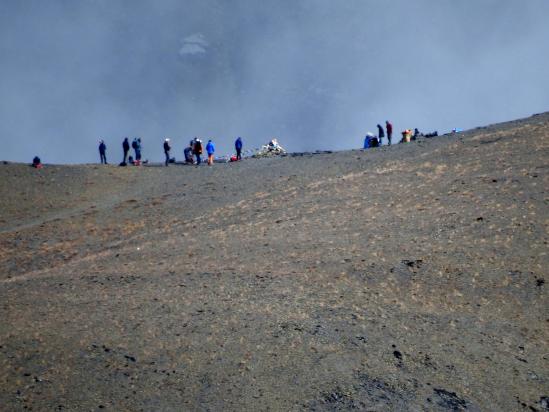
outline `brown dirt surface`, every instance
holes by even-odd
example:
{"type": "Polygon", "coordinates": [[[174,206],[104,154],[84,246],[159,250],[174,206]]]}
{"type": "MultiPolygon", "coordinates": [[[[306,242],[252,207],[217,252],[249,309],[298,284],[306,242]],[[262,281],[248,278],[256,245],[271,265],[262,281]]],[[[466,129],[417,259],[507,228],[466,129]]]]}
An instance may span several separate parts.
{"type": "Polygon", "coordinates": [[[46,166],[41,171],[22,164],[0,164],[0,410],[111,410],[115,411],[244,410],[367,410],[372,411],[549,410],[549,306],[548,302],[549,158],[549,113],[461,133],[365,151],[294,155],[199,167],[46,166]]]}

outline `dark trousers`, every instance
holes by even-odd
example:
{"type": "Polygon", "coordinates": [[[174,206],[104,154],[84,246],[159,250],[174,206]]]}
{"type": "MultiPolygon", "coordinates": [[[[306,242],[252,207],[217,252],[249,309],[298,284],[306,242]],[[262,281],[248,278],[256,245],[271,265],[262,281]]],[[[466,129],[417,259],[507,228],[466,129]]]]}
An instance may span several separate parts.
{"type": "Polygon", "coordinates": [[[165,166],[168,166],[169,162],[169,153],[167,152],[165,152],[165,166]]]}
{"type": "Polygon", "coordinates": [[[107,164],[106,154],[104,152],[100,152],[101,164],[107,164]]]}
{"type": "Polygon", "coordinates": [[[201,154],[196,154],[196,160],[197,158],[196,164],[199,165],[201,164],[201,154]]]}
{"type": "Polygon", "coordinates": [[[236,149],[236,152],[237,160],[241,160],[241,149],[236,149]]]}
{"type": "Polygon", "coordinates": [[[127,161],[128,154],[129,150],[124,150],[124,154],[123,163],[126,163],[127,161]]]}
{"type": "Polygon", "coordinates": [[[388,133],[387,138],[388,136],[388,145],[391,145],[391,142],[392,134],[388,133]]]}

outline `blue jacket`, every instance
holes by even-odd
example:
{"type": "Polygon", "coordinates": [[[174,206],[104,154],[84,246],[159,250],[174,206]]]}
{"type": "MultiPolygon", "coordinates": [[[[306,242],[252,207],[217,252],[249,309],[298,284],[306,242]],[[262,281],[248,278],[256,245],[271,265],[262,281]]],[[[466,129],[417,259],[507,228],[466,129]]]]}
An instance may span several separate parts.
{"type": "Polygon", "coordinates": [[[366,136],[364,142],[364,147],[362,148],[367,149],[370,147],[370,136],[366,136]]]}
{"type": "Polygon", "coordinates": [[[206,152],[207,150],[208,155],[211,155],[215,152],[215,148],[213,142],[209,141],[206,147],[206,152]]]}
{"type": "Polygon", "coordinates": [[[243,143],[241,138],[239,136],[235,142],[235,149],[237,150],[241,150],[243,146],[243,143]]]}

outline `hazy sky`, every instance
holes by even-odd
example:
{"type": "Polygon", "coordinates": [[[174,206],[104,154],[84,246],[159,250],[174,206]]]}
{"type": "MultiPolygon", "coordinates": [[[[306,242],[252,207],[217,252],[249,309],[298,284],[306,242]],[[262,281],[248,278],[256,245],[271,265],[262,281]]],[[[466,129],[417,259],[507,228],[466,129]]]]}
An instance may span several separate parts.
{"type": "Polygon", "coordinates": [[[47,163],[98,162],[97,139],[105,138],[109,161],[120,163],[122,138],[140,136],[144,142],[144,158],[161,161],[163,137],[171,137],[175,156],[180,158],[184,145],[195,135],[216,141],[218,154],[230,153],[236,136],[242,136],[246,147],[257,147],[275,135],[291,151],[360,148],[364,134],[389,118],[397,131],[407,128],[444,132],[454,127],[468,128],[549,110],[549,0],[98,0],[0,0],[0,159],[29,162],[36,153],[47,163]]]}

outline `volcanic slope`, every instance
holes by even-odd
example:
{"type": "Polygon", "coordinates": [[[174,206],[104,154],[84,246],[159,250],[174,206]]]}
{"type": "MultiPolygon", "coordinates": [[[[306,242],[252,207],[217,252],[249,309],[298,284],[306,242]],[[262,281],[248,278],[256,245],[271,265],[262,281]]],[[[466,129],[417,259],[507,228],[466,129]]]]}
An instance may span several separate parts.
{"type": "Polygon", "coordinates": [[[7,410],[293,410],[549,410],[548,202],[549,172],[549,113],[522,120],[380,149],[260,159],[203,167],[46,166],[42,171],[18,164],[0,164],[0,410],[7,410]]]}

